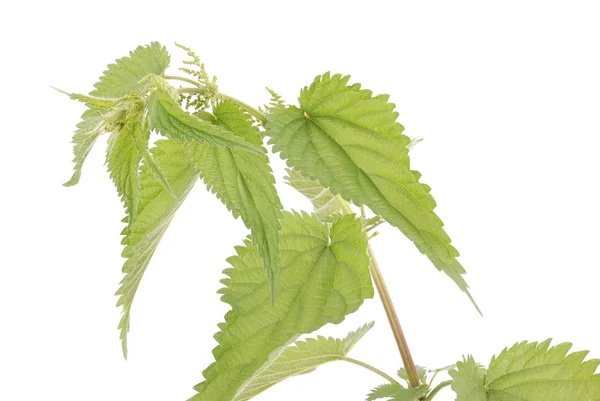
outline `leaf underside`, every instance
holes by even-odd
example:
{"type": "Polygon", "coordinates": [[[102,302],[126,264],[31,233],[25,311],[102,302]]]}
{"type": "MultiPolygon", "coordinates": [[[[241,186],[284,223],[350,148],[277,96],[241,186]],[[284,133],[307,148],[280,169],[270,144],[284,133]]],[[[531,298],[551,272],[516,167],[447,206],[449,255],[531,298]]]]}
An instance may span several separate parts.
{"type": "Polygon", "coordinates": [[[430,187],[420,182],[420,173],[411,170],[408,150],[411,140],[402,133],[404,128],[397,122],[398,113],[394,111],[395,105],[388,102],[388,95],[373,96],[370,90],[361,90],[358,84],[348,85],[349,76],[327,74],[317,77],[311,86],[302,89],[299,100],[300,106],[278,107],[271,109],[268,117],[267,132],[274,152],[281,152],[282,158],[306,177],[317,181],[325,188],[359,205],[365,204],[374,212],[402,231],[433,263],[439,270],[444,271],[473,302],[462,274],[466,272],[457,259],[459,253],[452,245],[440,219],[433,211],[436,204],[430,193],[430,187]]]}
{"type": "Polygon", "coordinates": [[[323,364],[341,359],[346,356],[353,347],[373,326],[373,322],[361,327],[355,331],[350,333],[343,339],[326,338],[322,336],[299,341],[288,347],[265,364],[261,371],[245,383],[243,390],[238,393],[235,399],[239,401],[248,400],[276,384],[290,377],[310,373],[323,364]]]}
{"type": "Polygon", "coordinates": [[[223,301],[231,305],[232,309],[225,315],[225,322],[219,325],[221,331],[214,336],[219,345],[212,351],[216,361],[203,372],[205,380],[194,388],[199,392],[191,399],[195,401],[232,401],[242,399],[246,385],[262,371],[281,351],[284,347],[294,341],[299,335],[312,332],[327,323],[338,323],[360,306],[365,299],[373,296],[366,251],[366,240],[360,222],[352,215],[342,217],[335,221],[331,227],[313,215],[284,212],[280,239],[281,249],[281,268],[276,285],[277,302],[273,305],[259,254],[255,245],[248,239],[244,247],[236,247],[237,255],[227,259],[233,267],[225,270],[228,277],[222,281],[226,287],[221,290],[223,301]]]}
{"type": "Polygon", "coordinates": [[[176,212],[197,180],[197,175],[193,166],[189,163],[184,145],[176,141],[170,140],[159,140],[151,150],[153,157],[164,173],[175,196],[171,195],[148,168],[146,164],[142,164],[140,174],[141,190],[139,194],[137,218],[123,230],[124,237],[122,242],[125,246],[122,256],[127,259],[123,267],[124,278],[116,295],[119,295],[118,306],[123,305],[123,313],[119,326],[124,355],[127,356],[127,335],[129,328],[130,311],[136,291],[147,266],[157,247],[159,242],[176,212]]]}
{"type": "Polygon", "coordinates": [[[456,370],[450,372],[455,381],[460,377],[463,383],[469,383],[468,388],[464,385],[453,387],[458,395],[457,400],[472,401],[484,400],[489,401],[600,401],[600,374],[595,373],[600,363],[600,359],[584,360],[589,351],[581,351],[568,354],[572,344],[562,343],[550,348],[551,339],[540,343],[520,342],[506,349],[491,361],[486,375],[475,369],[473,359],[469,358],[466,363],[459,363],[456,370]],[[468,394],[476,395],[469,399],[468,394]]]}
{"type": "Polygon", "coordinates": [[[342,211],[338,199],[329,190],[325,188],[317,181],[309,179],[293,168],[286,169],[287,175],[285,178],[286,182],[295,189],[310,200],[314,208],[314,212],[321,220],[325,220],[335,214],[340,214],[342,211]]]}
{"type": "Polygon", "coordinates": [[[221,147],[205,144],[190,143],[188,147],[190,158],[207,187],[213,193],[223,202],[236,218],[240,216],[248,228],[250,228],[254,243],[257,247],[273,290],[276,275],[279,269],[279,234],[282,205],[275,187],[275,180],[270,167],[266,149],[262,147],[262,139],[258,128],[254,125],[251,117],[232,101],[224,101],[213,107],[213,115],[204,114],[204,118],[211,118],[210,123],[224,127],[239,137],[261,149],[262,154],[257,154],[238,149],[221,147]]]}

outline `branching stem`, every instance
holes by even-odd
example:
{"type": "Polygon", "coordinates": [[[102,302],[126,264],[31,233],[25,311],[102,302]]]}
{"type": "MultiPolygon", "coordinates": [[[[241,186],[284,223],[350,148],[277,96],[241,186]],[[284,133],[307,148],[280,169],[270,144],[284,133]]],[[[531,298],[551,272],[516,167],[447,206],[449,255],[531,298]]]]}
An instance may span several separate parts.
{"type": "Polygon", "coordinates": [[[431,401],[437,394],[440,391],[444,388],[452,384],[452,380],[448,380],[440,383],[430,392],[424,400],[425,401],[431,401]]]}
{"type": "MultiPolygon", "coordinates": [[[[370,271],[385,311],[400,353],[404,367],[407,373],[409,383],[411,387],[417,387],[420,383],[418,374],[402,329],[390,295],[378,265],[376,258],[370,245],[368,245],[367,250],[370,260],[370,271]]],[[[337,199],[344,213],[349,214],[354,213],[349,203],[338,195],[337,199]]]]}

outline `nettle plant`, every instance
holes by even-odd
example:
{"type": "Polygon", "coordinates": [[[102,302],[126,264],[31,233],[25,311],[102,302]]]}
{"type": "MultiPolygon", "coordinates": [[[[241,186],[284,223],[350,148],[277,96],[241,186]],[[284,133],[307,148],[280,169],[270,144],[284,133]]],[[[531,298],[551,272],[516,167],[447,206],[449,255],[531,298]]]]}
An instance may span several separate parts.
{"type": "Polygon", "coordinates": [[[203,371],[204,380],[195,387],[194,401],[240,401],[249,399],[288,377],[308,373],[324,363],[339,360],[353,363],[380,375],[383,383],[368,394],[366,400],[388,399],[401,401],[432,400],[443,388],[451,386],[460,401],[600,401],[600,374],[595,374],[600,359],[584,360],[588,352],[568,353],[571,343],[550,346],[550,341],[518,343],[501,351],[485,368],[469,356],[446,368],[430,370],[415,365],[369,241],[378,225],[386,222],[399,229],[437,269],[448,275],[476,306],[463,276],[466,272],[457,259],[459,255],[434,210],[436,204],[420,174],[410,168],[409,150],[416,143],[405,135],[387,95],[376,95],[350,82],[350,76],[322,74],[300,92],[299,105],[288,105],[272,90],[270,103],[257,109],[220,92],[195,53],[181,45],[189,57],[182,76],[166,74],[171,57],[159,43],[139,47],[107,68],[89,95],[67,94],[87,106],[73,138],[75,171],[66,187],[79,182],[83,162],[100,134],[109,133],[106,164],[126,210],[123,234],[124,277],[116,294],[123,313],[118,327],[125,357],[133,298],[148,264],[172,218],[199,178],[251,232],[228,260],[221,300],[232,306],[215,336],[214,362],[203,371]],[[373,283],[382,302],[404,365],[394,377],[347,354],[374,324],[368,323],[342,339],[315,337],[297,341],[299,336],[310,334],[329,323],[339,323],[374,295],[373,283]],[[285,211],[278,196],[264,140],[288,163],[286,182],[312,201],[313,213],[285,211]],[[451,380],[435,381],[440,371],[448,371],[451,380]],[[153,132],[164,138],[150,139],[153,132]]]}

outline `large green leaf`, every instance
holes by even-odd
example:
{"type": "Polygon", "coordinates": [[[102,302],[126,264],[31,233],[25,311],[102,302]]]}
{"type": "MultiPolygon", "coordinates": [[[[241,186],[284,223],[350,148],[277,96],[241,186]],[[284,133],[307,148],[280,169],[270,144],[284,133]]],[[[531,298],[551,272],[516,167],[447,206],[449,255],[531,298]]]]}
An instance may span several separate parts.
{"type": "Polygon", "coordinates": [[[110,64],[99,80],[94,86],[96,89],[90,93],[92,96],[108,98],[119,98],[141,90],[145,87],[145,84],[139,82],[145,77],[151,74],[162,75],[170,64],[170,57],[165,47],[161,46],[158,42],[153,42],[149,45],[137,47],[134,51],[131,51],[129,56],[118,59],[114,64],[110,64]]]}
{"type": "Polygon", "coordinates": [[[196,142],[243,150],[261,155],[263,154],[262,148],[236,135],[229,130],[219,125],[204,121],[182,109],[170,91],[163,88],[156,88],[149,97],[147,101],[148,113],[148,120],[151,128],[168,138],[178,140],[184,142],[196,142]]]}
{"type": "Polygon", "coordinates": [[[196,181],[197,175],[193,166],[189,163],[184,145],[176,141],[170,140],[161,140],[156,142],[155,147],[151,149],[152,155],[166,176],[175,197],[168,193],[153,173],[149,171],[147,164],[143,163],[140,171],[141,183],[141,190],[139,194],[137,217],[123,232],[125,236],[123,240],[125,247],[122,256],[127,259],[123,267],[124,278],[118,291],[119,299],[117,305],[123,305],[123,314],[119,325],[124,355],[127,356],[127,335],[129,328],[129,320],[132,303],[139,284],[149,262],[175,213],[184,200],[196,181]]]}
{"type": "Polygon", "coordinates": [[[322,336],[315,338],[309,338],[303,341],[299,341],[284,349],[282,353],[269,361],[265,366],[246,382],[242,389],[237,395],[235,399],[239,401],[248,400],[274,385],[292,376],[310,373],[323,364],[344,359],[348,353],[354,346],[373,326],[373,321],[350,333],[343,339],[326,338],[322,336]]]}
{"type": "Polygon", "coordinates": [[[459,253],[452,245],[440,219],[433,211],[436,204],[428,186],[419,182],[420,174],[410,169],[408,150],[410,139],[402,134],[403,128],[397,121],[398,113],[394,111],[395,105],[388,102],[388,95],[373,96],[370,90],[361,90],[358,84],[348,85],[349,76],[327,74],[316,78],[312,85],[302,90],[299,99],[300,107],[278,107],[270,110],[268,117],[267,134],[275,152],[281,152],[281,156],[304,176],[318,180],[321,185],[336,194],[359,205],[364,204],[398,228],[413,241],[421,252],[427,255],[436,267],[447,274],[472,299],[462,275],[466,272],[457,260],[459,253]]]}
{"type": "Polygon", "coordinates": [[[358,309],[365,299],[373,296],[365,238],[360,222],[352,215],[341,217],[330,226],[318,220],[316,216],[284,212],[281,233],[281,270],[276,285],[277,303],[271,303],[269,287],[263,271],[261,258],[255,245],[248,239],[243,247],[236,247],[237,255],[227,259],[233,267],[224,271],[230,277],[223,280],[226,287],[221,290],[223,301],[231,305],[232,309],[226,315],[215,338],[219,344],[213,352],[216,361],[203,372],[205,380],[194,388],[199,392],[191,399],[197,401],[233,401],[239,399],[247,383],[269,365],[282,349],[302,334],[312,332],[327,323],[339,323],[350,313],[358,309]]]}
{"type": "Polygon", "coordinates": [[[469,366],[458,364],[458,369],[450,373],[455,381],[460,378],[465,382],[471,383],[470,390],[472,394],[477,394],[477,398],[470,398],[465,392],[466,386],[452,386],[459,396],[459,400],[477,401],[481,400],[494,401],[600,401],[600,374],[595,373],[600,363],[600,359],[584,360],[588,353],[587,351],[574,352],[567,355],[572,345],[566,342],[550,348],[551,339],[540,343],[523,342],[506,349],[491,361],[484,382],[482,373],[476,371],[471,361],[469,366]]]}
{"type": "Polygon", "coordinates": [[[246,225],[251,231],[254,242],[257,246],[271,286],[274,286],[274,276],[279,269],[279,231],[282,206],[275,187],[275,181],[270,167],[266,149],[262,147],[262,139],[258,128],[254,125],[251,117],[232,101],[223,101],[213,108],[214,116],[204,114],[204,118],[210,118],[213,124],[220,125],[262,150],[262,154],[249,153],[244,150],[220,147],[207,144],[190,144],[189,149],[191,158],[207,187],[223,202],[236,218],[240,216],[246,225]]]}

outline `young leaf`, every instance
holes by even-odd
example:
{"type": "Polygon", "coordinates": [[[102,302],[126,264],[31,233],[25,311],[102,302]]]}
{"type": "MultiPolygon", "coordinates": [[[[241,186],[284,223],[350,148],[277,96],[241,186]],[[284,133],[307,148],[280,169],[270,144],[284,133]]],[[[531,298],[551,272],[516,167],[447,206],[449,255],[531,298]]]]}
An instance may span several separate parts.
{"type": "Polygon", "coordinates": [[[459,396],[458,400],[517,401],[564,401],[568,400],[595,401],[600,400],[600,374],[594,374],[600,363],[599,359],[584,360],[589,352],[583,351],[567,354],[573,344],[565,343],[549,348],[551,339],[540,343],[521,342],[501,352],[499,356],[492,359],[486,376],[474,367],[474,362],[465,368],[464,364],[458,364],[458,369],[450,372],[455,381],[459,378],[462,384],[452,387],[459,396]],[[472,394],[476,394],[478,398],[469,398],[468,391],[472,394]]]}
{"type": "Polygon", "coordinates": [[[281,233],[281,268],[276,287],[277,302],[272,304],[268,284],[262,268],[262,261],[255,245],[248,239],[243,247],[236,247],[237,255],[227,259],[233,267],[224,271],[230,277],[223,280],[226,287],[221,290],[223,301],[231,305],[232,309],[226,315],[215,338],[219,345],[212,351],[216,361],[203,372],[205,380],[194,388],[199,392],[191,399],[195,401],[236,401],[244,391],[245,384],[260,374],[284,348],[302,334],[312,332],[327,323],[340,323],[346,315],[355,311],[365,299],[373,296],[365,238],[360,221],[351,215],[340,217],[331,226],[320,221],[313,215],[284,212],[281,233]]]}
{"type": "Polygon", "coordinates": [[[200,119],[183,110],[171,94],[160,88],[156,88],[147,100],[148,112],[148,116],[150,127],[168,138],[186,142],[192,141],[247,151],[248,152],[263,155],[263,151],[261,147],[251,143],[240,137],[235,135],[230,131],[222,127],[200,119]]]}
{"type": "Polygon", "coordinates": [[[375,388],[369,393],[366,400],[369,401],[373,401],[379,399],[385,399],[391,401],[416,401],[421,400],[423,396],[427,393],[428,389],[427,385],[421,385],[417,387],[406,388],[399,384],[395,383],[386,383],[375,388]]]}
{"type": "Polygon", "coordinates": [[[130,57],[124,57],[111,64],[93,87],[97,88],[89,96],[66,93],[72,98],[86,103],[90,108],[83,113],[81,122],[77,125],[77,129],[73,138],[75,159],[74,174],[64,186],[73,186],[79,182],[82,166],[90,150],[98,137],[105,132],[106,122],[106,114],[119,98],[129,95],[134,92],[142,90],[145,86],[138,81],[150,74],[162,75],[169,64],[170,58],[165,48],[156,41],[147,46],[140,46],[130,53],[130,57]]]}
{"type": "Polygon", "coordinates": [[[203,114],[204,118],[212,118],[212,122],[225,128],[262,150],[262,154],[249,153],[243,150],[213,146],[214,145],[193,143],[188,147],[191,160],[208,188],[223,202],[236,218],[240,216],[251,232],[267,273],[270,285],[274,286],[274,275],[279,271],[279,231],[282,206],[275,187],[275,181],[270,167],[266,149],[262,147],[262,140],[258,128],[254,126],[251,117],[246,113],[233,101],[225,101],[216,105],[213,110],[214,116],[203,114]]]}
{"type": "Polygon", "coordinates": [[[387,383],[374,388],[367,396],[366,401],[374,401],[380,399],[389,399],[397,393],[405,388],[401,384],[397,383],[387,383]]]}
{"type": "Polygon", "coordinates": [[[300,108],[292,106],[272,109],[268,116],[267,134],[275,152],[281,152],[281,156],[306,177],[318,180],[323,187],[359,205],[363,204],[401,230],[433,263],[438,269],[445,272],[474,303],[462,275],[465,271],[456,258],[460,254],[452,245],[440,219],[433,211],[436,204],[430,193],[430,187],[419,182],[420,174],[411,170],[408,154],[409,138],[402,134],[404,128],[396,121],[398,114],[386,95],[373,96],[371,91],[360,89],[360,84],[348,85],[349,76],[327,74],[316,78],[312,85],[302,90],[299,98],[300,108]]]}
{"type": "Polygon", "coordinates": [[[293,345],[285,348],[281,354],[268,361],[260,372],[247,381],[235,399],[239,401],[248,400],[274,385],[292,376],[310,373],[323,364],[338,360],[342,360],[359,340],[372,328],[374,323],[372,322],[348,334],[347,338],[341,339],[327,338],[320,336],[297,342],[293,345]]]}
{"type": "MultiPolygon", "coordinates": [[[[416,365],[416,368],[417,374],[419,378],[420,382],[425,383],[427,382],[427,369],[421,366],[416,365]]],[[[408,382],[409,380],[408,374],[405,368],[400,368],[397,373],[400,378],[408,382]]]]}
{"type": "Polygon", "coordinates": [[[90,93],[93,97],[115,98],[119,98],[142,90],[146,84],[139,82],[145,77],[150,74],[161,75],[165,72],[170,62],[170,57],[165,47],[161,46],[158,42],[152,42],[150,45],[137,47],[129,56],[118,59],[115,63],[108,66],[108,70],[104,71],[98,82],[94,86],[96,89],[90,93]]]}
{"type": "Polygon", "coordinates": [[[102,118],[103,110],[96,108],[90,108],[83,113],[72,140],[74,157],[74,171],[72,177],[62,185],[69,187],[76,185],[80,180],[83,165],[87,156],[91,150],[97,139],[104,131],[104,121],[102,118]]]}
{"type": "Polygon", "coordinates": [[[315,213],[321,220],[325,220],[328,217],[334,214],[341,213],[341,207],[336,197],[329,190],[325,188],[318,182],[305,177],[295,169],[291,168],[286,169],[287,175],[285,178],[287,183],[309,199],[313,205],[315,213]]]}
{"type": "Polygon", "coordinates": [[[475,361],[472,356],[469,356],[462,361],[457,363],[456,369],[450,370],[449,373],[453,380],[451,387],[457,394],[456,401],[486,401],[487,399],[484,387],[485,381],[485,369],[481,368],[475,361]]]}
{"type": "Polygon", "coordinates": [[[119,298],[117,306],[123,305],[123,313],[119,326],[124,354],[127,358],[127,335],[129,328],[129,319],[132,303],[139,284],[147,266],[163,235],[177,210],[184,200],[196,181],[197,175],[193,167],[189,164],[184,145],[176,141],[168,140],[159,140],[151,151],[154,158],[166,176],[175,196],[171,196],[144,163],[141,168],[140,174],[141,180],[141,190],[139,194],[138,211],[137,217],[123,232],[125,236],[122,242],[125,246],[122,256],[127,259],[123,267],[124,277],[116,294],[119,298]]]}

